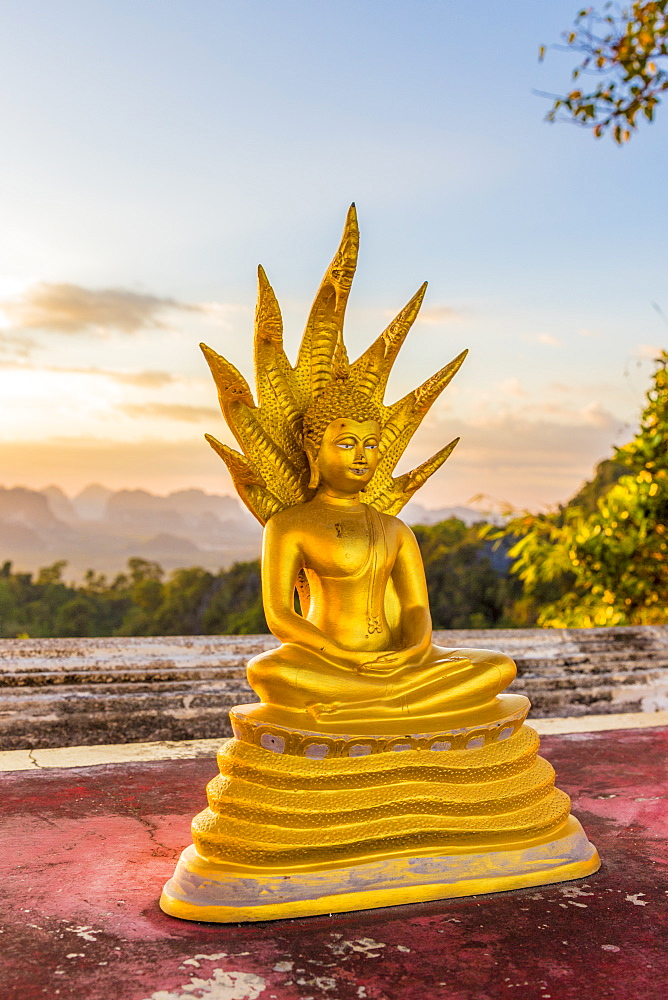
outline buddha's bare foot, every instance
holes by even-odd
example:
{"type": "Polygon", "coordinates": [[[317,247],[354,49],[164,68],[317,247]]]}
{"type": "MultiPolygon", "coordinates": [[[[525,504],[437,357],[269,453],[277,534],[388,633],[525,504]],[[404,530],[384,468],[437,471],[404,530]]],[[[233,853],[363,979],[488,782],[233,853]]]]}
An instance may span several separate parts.
{"type": "Polygon", "coordinates": [[[307,712],[317,721],[324,715],[329,715],[334,713],[340,708],[340,704],[336,702],[332,703],[316,703],[306,706],[307,712]]]}

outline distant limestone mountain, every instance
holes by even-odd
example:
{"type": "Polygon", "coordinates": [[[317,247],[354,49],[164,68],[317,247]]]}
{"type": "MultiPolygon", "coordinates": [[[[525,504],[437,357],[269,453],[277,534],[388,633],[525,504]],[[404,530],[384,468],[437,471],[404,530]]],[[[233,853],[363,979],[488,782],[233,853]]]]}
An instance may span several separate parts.
{"type": "Polygon", "coordinates": [[[46,529],[53,527],[58,523],[47,496],[40,492],[33,491],[23,487],[16,487],[12,489],[6,489],[0,486],[0,519],[6,526],[19,525],[29,528],[46,529]]]}
{"type": "Polygon", "coordinates": [[[196,489],[177,491],[164,498],[143,490],[123,490],[109,496],[106,505],[105,520],[114,531],[133,536],[144,536],[148,533],[168,533],[189,539],[205,549],[215,549],[225,545],[234,535],[241,523],[247,529],[256,523],[236,499],[230,496],[206,494],[196,489]]]}
{"type": "Polygon", "coordinates": [[[59,520],[71,524],[75,523],[81,518],[72,499],[68,497],[61,488],[55,485],[51,485],[39,492],[48,499],[47,501],[53,515],[59,520]]]}
{"type": "Polygon", "coordinates": [[[483,522],[500,523],[502,519],[496,514],[462,506],[458,506],[435,509],[428,509],[419,504],[411,502],[406,505],[400,515],[401,519],[411,525],[432,525],[451,518],[456,518],[462,521],[467,525],[483,522]]]}
{"type": "MultiPolygon", "coordinates": [[[[113,576],[126,568],[127,559],[136,556],[160,563],[165,570],[196,565],[215,571],[237,562],[256,558],[260,555],[261,527],[236,497],[206,493],[199,489],[180,490],[163,497],[144,490],[112,490],[95,483],[71,499],[59,487],[53,484],[38,492],[20,487],[10,489],[0,487],[0,566],[9,559],[17,570],[32,571],[61,559],[67,560],[66,580],[79,580],[88,568],[113,576]]],[[[486,519],[484,514],[466,507],[455,507],[430,510],[411,502],[401,515],[408,524],[432,524],[455,516],[469,524],[486,519]]]]}
{"type": "Polygon", "coordinates": [[[0,488],[0,565],[11,560],[16,570],[33,571],[61,559],[68,560],[65,579],[79,580],[88,568],[113,576],[126,568],[127,559],[136,556],[158,562],[165,570],[196,565],[215,571],[236,562],[257,558],[260,551],[261,527],[235,497],[204,493],[200,490],[181,490],[167,496],[158,496],[143,490],[113,491],[98,485],[90,486],[71,499],[57,486],[52,485],[39,492],[20,487],[12,489],[0,488]]]}
{"type": "Polygon", "coordinates": [[[99,484],[90,484],[74,497],[71,502],[78,517],[84,520],[99,520],[104,517],[108,499],[113,495],[113,491],[99,484]]]}

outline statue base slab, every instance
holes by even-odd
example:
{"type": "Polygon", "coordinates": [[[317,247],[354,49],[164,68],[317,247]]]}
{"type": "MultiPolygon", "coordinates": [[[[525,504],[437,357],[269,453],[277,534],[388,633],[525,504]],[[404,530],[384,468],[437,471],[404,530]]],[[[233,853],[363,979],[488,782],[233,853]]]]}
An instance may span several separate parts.
{"type": "Polygon", "coordinates": [[[538,886],[586,877],[599,869],[600,861],[597,851],[588,840],[578,820],[571,815],[557,837],[553,833],[549,840],[519,849],[481,851],[394,858],[349,866],[299,872],[293,870],[290,875],[256,870],[233,872],[228,866],[200,857],[192,845],[183,852],[174,875],[165,886],[159,905],[165,913],[183,919],[208,922],[246,922],[293,918],[450,898],[538,886]]]}
{"type": "Polygon", "coordinates": [[[530,705],[525,697],[504,695],[472,718],[443,718],[437,730],[369,735],[311,732],[257,716],[259,706],[239,706],[230,712],[235,735],[218,752],[219,775],[206,786],[209,805],[192,822],[193,846],[184,851],[160,903],[164,912],[183,919],[220,922],[234,922],[290,918],[524,888],[585,877],[597,870],[601,861],[576,818],[571,817],[569,796],[554,787],[554,768],[538,756],[539,736],[524,722],[530,705]]]}

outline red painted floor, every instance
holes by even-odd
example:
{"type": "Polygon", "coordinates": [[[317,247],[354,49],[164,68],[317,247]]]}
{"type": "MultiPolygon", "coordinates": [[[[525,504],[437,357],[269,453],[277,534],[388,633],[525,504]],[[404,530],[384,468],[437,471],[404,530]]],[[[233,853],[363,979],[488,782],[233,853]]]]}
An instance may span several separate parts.
{"type": "Polygon", "coordinates": [[[604,1000],[665,1000],[668,992],[668,811],[666,807],[666,728],[544,738],[543,753],[556,767],[560,785],[574,797],[574,809],[603,858],[603,870],[583,882],[471,898],[300,920],[248,925],[205,925],[180,922],[161,914],[156,901],[182,847],[189,843],[189,819],[204,805],[204,787],[216,764],[203,759],[9,773],[2,776],[2,967],[1,1000],[66,1000],[449,1000],[604,1000]]]}

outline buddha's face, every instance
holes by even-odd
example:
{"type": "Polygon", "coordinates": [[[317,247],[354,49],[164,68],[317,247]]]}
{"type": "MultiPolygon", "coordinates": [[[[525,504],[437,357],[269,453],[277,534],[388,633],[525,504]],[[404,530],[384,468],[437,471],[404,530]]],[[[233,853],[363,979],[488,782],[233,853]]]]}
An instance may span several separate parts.
{"type": "Polygon", "coordinates": [[[311,461],[315,460],[322,484],[332,492],[345,496],[354,496],[368,484],[373,476],[378,462],[378,447],[380,436],[380,426],[374,419],[362,422],[346,418],[339,418],[331,422],[324,433],[317,456],[310,456],[311,461]]]}

